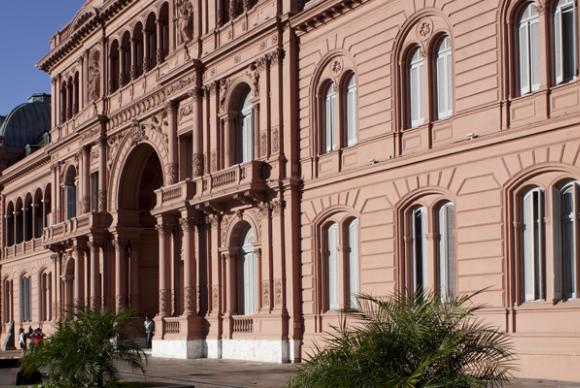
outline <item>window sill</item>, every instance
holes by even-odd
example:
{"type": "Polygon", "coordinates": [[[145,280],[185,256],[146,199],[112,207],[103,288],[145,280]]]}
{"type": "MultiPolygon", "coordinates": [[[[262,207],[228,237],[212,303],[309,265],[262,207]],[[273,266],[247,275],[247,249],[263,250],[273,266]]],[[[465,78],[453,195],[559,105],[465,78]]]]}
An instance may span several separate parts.
{"type": "Polygon", "coordinates": [[[515,307],[515,310],[523,312],[530,311],[543,311],[566,310],[576,310],[580,309],[580,299],[571,299],[567,300],[558,300],[551,302],[545,300],[535,301],[528,301],[521,304],[515,307]]]}

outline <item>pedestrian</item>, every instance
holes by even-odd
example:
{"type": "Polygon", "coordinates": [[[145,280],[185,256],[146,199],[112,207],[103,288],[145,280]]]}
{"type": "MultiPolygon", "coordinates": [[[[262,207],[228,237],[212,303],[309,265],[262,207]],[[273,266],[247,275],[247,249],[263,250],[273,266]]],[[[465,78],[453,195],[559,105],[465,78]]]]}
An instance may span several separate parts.
{"type": "Polygon", "coordinates": [[[26,350],[26,347],[27,335],[24,329],[25,328],[20,328],[19,333],[19,343],[20,349],[25,350],[26,350]]]}
{"type": "Polygon", "coordinates": [[[146,336],[146,348],[150,349],[152,346],[152,338],[154,334],[154,321],[149,318],[151,317],[147,316],[146,315],[144,324],[146,336]]]}

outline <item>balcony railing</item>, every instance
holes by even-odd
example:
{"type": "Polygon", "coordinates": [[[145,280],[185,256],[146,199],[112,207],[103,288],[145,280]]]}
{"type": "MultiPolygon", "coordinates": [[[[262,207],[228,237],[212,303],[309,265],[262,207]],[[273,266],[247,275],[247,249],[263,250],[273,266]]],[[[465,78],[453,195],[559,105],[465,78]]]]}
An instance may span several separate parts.
{"type": "Polygon", "coordinates": [[[94,228],[107,226],[107,216],[99,213],[86,213],[49,227],[45,228],[43,238],[44,245],[48,245],[61,242],[69,239],[75,237],[88,234],[90,230],[94,228]]]}
{"type": "Polygon", "coordinates": [[[167,317],[163,318],[163,334],[166,335],[176,335],[180,334],[180,318],[178,317],[167,317]]]}
{"type": "Polygon", "coordinates": [[[232,333],[252,333],[253,331],[253,318],[245,316],[232,316],[232,333]]]}
{"type": "Polygon", "coordinates": [[[43,250],[44,246],[42,238],[37,238],[28,241],[16,244],[11,245],[4,248],[4,258],[10,258],[22,255],[29,254],[43,250]]]}
{"type": "Polygon", "coordinates": [[[261,161],[252,161],[247,163],[236,165],[226,169],[208,174],[202,177],[194,179],[195,187],[195,191],[194,202],[199,203],[217,200],[230,197],[234,194],[249,192],[256,194],[263,192],[266,188],[267,164],[261,161]]]}

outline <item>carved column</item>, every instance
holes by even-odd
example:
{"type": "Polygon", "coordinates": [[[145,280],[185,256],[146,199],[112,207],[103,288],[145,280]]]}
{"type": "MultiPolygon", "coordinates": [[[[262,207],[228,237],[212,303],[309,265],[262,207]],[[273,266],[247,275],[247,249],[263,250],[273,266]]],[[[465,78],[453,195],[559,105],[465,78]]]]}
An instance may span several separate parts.
{"type": "Polygon", "coordinates": [[[126,258],[126,242],[121,239],[117,236],[113,241],[115,249],[115,307],[117,312],[127,307],[127,293],[126,258]]]}
{"type": "Polygon", "coordinates": [[[27,241],[27,237],[26,233],[27,227],[27,221],[29,209],[25,206],[27,205],[25,203],[22,210],[22,242],[23,242],[27,241]]]}
{"type": "Polygon", "coordinates": [[[192,316],[197,311],[196,300],[196,279],[197,259],[194,254],[194,247],[193,234],[195,223],[191,217],[186,216],[179,220],[183,236],[183,249],[184,271],[184,308],[183,315],[187,317],[192,316]]]}
{"type": "Polygon", "coordinates": [[[236,308],[237,304],[236,297],[236,291],[234,287],[235,277],[235,257],[232,253],[228,252],[223,254],[223,258],[226,269],[226,282],[227,308],[227,312],[231,315],[237,314],[236,308]]]}
{"type": "Polygon", "coordinates": [[[171,306],[170,302],[169,275],[169,265],[168,260],[170,256],[169,247],[170,249],[170,240],[171,226],[161,221],[155,226],[158,232],[159,242],[159,317],[166,317],[170,315],[170,310],[171,306]]]}
{"type": "Polygon", "coordinates": [[[89,242],[90,254],[90,277],[91,275],[90,284],[90,306],[92,309],[96,309],[100,308],[101,294],[101,287],[99,273],[100,275],[100,252],[101,244],[93,240],[89,242]]]}
{"type": "Polygon", "coordinates": [[[80,246],[76,245],[73,249],[74,269],[74,304],[75,308],[80,308],[84,306],[83,299],[83,292],[84,264],[84,253],[80,246]]]}
{"type": "Polygon", "coordinates": [[[36,220],[38,204],[34,203],[34,199],[33,198],[33,202],[31,205],[32,214],[31,221],[31,239],[35,239],[36,237],[36,228],[37,230],[36,224],[36,220]]]}
{"type": "Polygon", "coordinates": [[[82,213],[90,213],[90,161],[91,145],[83,147],[82,152],[82,207],[82,213]]]}
{"type": "Polygon", "coordinates": [[[106,189],[107,177],[107,142],[105,133],[107,132],[105,127],[106,123],[104,118],[101,118],[101,130],[102,132],[99,145],[99,172],[98,205],[98,211],[102,213],[107,211],[107,193],[106,189]]]}
{"type": "Polygon", "coordinates": [[[197,177],[202,176],[204,172],[203,159],[203,122],[202,107],[203,89],[197,87],[192,91],[193,103],[193,111],[194,127],[192,139],[192,176],[197,177]]]}
{"type": "Polygon", "coordinates": [[[169,124],[168,144],[169,154],[169,160],[167,165],[167,169],[169,173],[169,184],[177,183],[178,178],[177,149],[177,123],[178,103],[173,101],[169,101],[166,105],[169,124]]]}

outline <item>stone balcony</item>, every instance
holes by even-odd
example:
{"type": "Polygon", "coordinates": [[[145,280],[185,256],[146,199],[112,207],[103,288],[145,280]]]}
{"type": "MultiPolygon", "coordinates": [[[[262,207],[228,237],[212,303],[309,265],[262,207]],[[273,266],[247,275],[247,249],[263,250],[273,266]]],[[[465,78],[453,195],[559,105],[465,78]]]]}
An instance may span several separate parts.
{"type": "Polygon", "coordinates": [[[197,207],[222,207],[225,202],[242,201],[249,199],[259,200],[263,199],[267,188],[266,179],[268,174],[267,163],[260,161],[253,161],[237,165],[193,179],[187,179],[173,185],[163,187],[156,191],[158,205],[155,209],[154,213],[161,213],[171,210],[176,210],[188,204],[197,207]]]}
{"type": "Polygon", "coordinates": [[[50,246],[55,244],[59,244],[77,237],[88,236],[95,228],[103,228],[107,226],[110,218],[105,214],[97,213],[86,213],[70,219],[45,228],[43,238],[43,242],[45,246],[50,246]]]}

